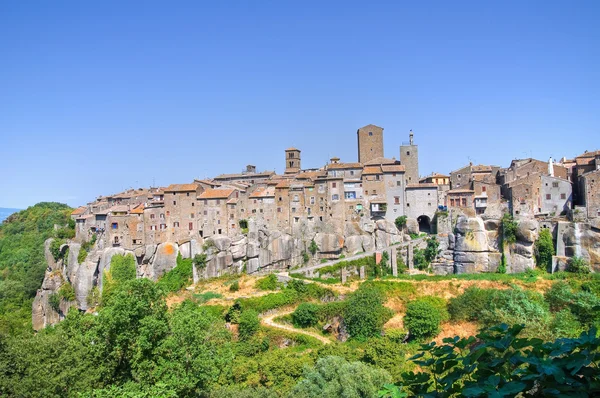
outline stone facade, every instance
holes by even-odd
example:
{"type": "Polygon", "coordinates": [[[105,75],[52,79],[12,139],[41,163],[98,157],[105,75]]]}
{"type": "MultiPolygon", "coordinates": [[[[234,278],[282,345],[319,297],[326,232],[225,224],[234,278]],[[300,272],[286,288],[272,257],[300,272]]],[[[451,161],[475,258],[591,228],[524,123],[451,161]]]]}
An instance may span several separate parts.
{"type": "Polygon", "coordinates": [[[374,159],[384,157],[383,132],[383,128],[370,124],[357,130],[358,144],[358,163],[367,163],[374,159]]]}

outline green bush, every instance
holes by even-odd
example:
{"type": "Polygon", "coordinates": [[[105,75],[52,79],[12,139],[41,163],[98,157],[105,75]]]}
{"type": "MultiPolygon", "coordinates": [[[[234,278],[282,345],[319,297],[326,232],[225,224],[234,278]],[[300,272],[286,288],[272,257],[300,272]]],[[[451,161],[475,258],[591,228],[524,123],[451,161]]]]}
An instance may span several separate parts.
{"type": "Polygon", "coordinates": [[[59,297],[64,300],[67,301],[75,301],[76,299],[75,292],[73,287],[70,283],[66,282],[66,283],[62,284],[58,291],[59,297]]]}
{"type": "Polygon", "coordinates": [[[111,258],[110,273],[114,281],[119,282],[123,282],[135,279],[136,277],[136,261],[132,253],[125,256],[121,255],[116,255],[111,258]]]}
{"type": "Polygon", "coordinates": [[[158,285],[165,293],[176,292],[189,285],[192,283],[193,275],[193,259],[183,259],[180,253],[177,258],[176,267],[164,274],[158,281],[158,285]]]}
{"type": "Polygon", "coordinates": [[[457,321],[475,321],[479,320],[484,309],[489,308],[493,295],[493,290],[489,289],[483,289],[473,286],[466,289],[463,294],[454,298],[450,299],[448,306],[448,310],[452,320],[457,321]]]}
{"type": "Polygon", "coordinates": [[[516,234],[518,229],[518,223],[514,220],[513,216],[506,212],[501,219],[502,241],[511,244],[516,242],[517,238],[516,234]]]}
{"type": "Polygon", "coordinates": [[[448,304],[446,300],[440,297],[428,295],[419,297],[417,301],[426,302],[430,304],[437,309],[440,314],[442,318],[442,322],[449,321],[450,317],[448,310],[448,304]]]}
{"type": "Polygon", "coordinates": [[[406,225],[407,221],[407,217],[405,216],[400,216],[395,219],[395,224],[398,230],[403,230],[403,229],[406,225]]]}
{"type": "Polygon", "coordinates": [[[231,292],[235,292],[239,291],[240,287],[239,285],[239,281],[236,280],[230,285],[229,290],[231,292]]]}
{"type": "Polygon", "coordinates": [[[380,335],[382,328],[385,323],[393,314],[389,309],[383,306],[384,296],[380,291],[372,287],[366,286],[361,286],[357,291],[353,293],[347,301],[343,317],[348,331],[351,337],[360,340],[380,335]]]}
{"type": "Polygon", "coordinates": [[[535,244],[535,250],[536,262],[537,266],[545,269],[549,269],[552,265],[552,257],[555,253],[554,249],[554,245],[551,233],[549,229],[543,228],[540,231],[539,236],[535,244]]]}
{"type": "Polygon", "coordinates": [[[48,302],[50,306],[54,311],[59,312],[60,310],[61,299],[59,294],[57,293],[53,293],[48,297],[48,302]]]}
{"type": "Polygon", "coordinates": [[[573,338],[579,336],[583,332],[583,328],[581,324],[578,320],[576,316],[572,314],[570,310],[564,309],[554,315],[554,319],[552,321],[550,325],[551,330],[554,336],[558,338],[573,338]]]}
{"type": "Polygon", "coordinates": [[[431,300],[420,300],[420,299],[409,303],[406,309],[406,313],[404,319],[404,324],[413,338],[420,339],[434,337],[440,332],[440,326],[443,319],[443,314],[439,307],[432,303],[431,300]]]}
{"type": "Polygon", "coordinates": [[[301,303],[292,314],[292,321],[294,326],[302,328],[314,326],[319,321],[318,314],[319,309],[316,304],[310,303],[301,303]]]}
{"type": "Polygon", "coordinates": [[[63,239],[53,239],[53,240],[50,245],[49,249],[55,261],[59,261],[58,260],[63,258],[64,254],[65,253],[61,253],[60,248],[60,247],[67,242],[63,239]]]}
{"type": "Polygon", "coordinates": [[[589,265],[585,259],[581,257],[572,257],[569,262],[567,266],[567,271],[572,273],[583,274],[588,274],[591,272],[589,266],[589,265]]]}
{"type": "Polygon", "coordinates": [[[256,334],[260,326],[260,321],[258,317],[258,313],[253,310],[246,310],[241,313],[239,320],[239,336],[241,340],[246,341],[256,334]]]}
{"type": "Polygon", "coordinates": [[[79,264],[82,264],[85,260],[87,258],[88,254],[87,250],[82,247],[81,247],[78,254],[77,260],[79,264]]]}
{"type": "Polygon", "coordinates": [[[280,285],[275,274],[269,274],[269,275],[256,281],[256,288],[267,291],[270,290],[276,290],[280,285]]]}
{"type": "Polygon", "coordinates": [[[560,281],[553,284],[544,295],[546,301],[549,305],[551,311],[557,312],[569,307],[572,302],[574,298],[574,294],[573,290],[569,284],[562,281],[560,281]]]}
{"type": "Polygon", "coordinates": [[[308,249],[310,253],[314,256],[317,252],[319,250],[318,246],[314,240],[315,239],[312,239],[308,249]]]}

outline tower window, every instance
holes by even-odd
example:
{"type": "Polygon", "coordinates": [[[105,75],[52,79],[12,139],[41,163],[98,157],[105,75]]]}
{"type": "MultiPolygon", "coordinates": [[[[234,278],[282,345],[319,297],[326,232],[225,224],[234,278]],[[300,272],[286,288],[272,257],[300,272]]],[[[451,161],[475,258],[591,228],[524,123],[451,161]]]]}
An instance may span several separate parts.
{"type": "Polygon", "coordinates": [[[371,132],[369,132],[369,136],[373,136],[373,133],[371,132]]]}
{"type": "Polygon", "coordinates": [[[406,155],[407,153],[408,157],[410,155],[410,151],[407,151],[406,155]]]}

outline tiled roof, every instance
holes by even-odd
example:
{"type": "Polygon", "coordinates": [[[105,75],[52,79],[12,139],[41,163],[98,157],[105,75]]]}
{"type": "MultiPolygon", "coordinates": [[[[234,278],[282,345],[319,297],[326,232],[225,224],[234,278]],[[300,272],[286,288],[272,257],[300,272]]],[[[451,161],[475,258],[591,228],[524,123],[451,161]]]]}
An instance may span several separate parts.
{"type": "Polygon", "coordinates": [[[327,170],[343,169],[359,169],[363,166],[359,163],[334,163],[327,165],[327,170]]]}
{"type": "Polygon", "coordinates": [[[379,204],[383,203],[387,203],[386,199],[382,197],[378,196],[368,201],[371,203],[379,203],[379,204]]]}
{"type": "Polygon", "coordinates": [[[384,173],[388,173],[405,172],[405,166],[403,165],[384,165],[381,167],[384,173]]]}
{"type": "Polygon", "coordinates": [[[407,184],[406,188],[409,189],[417,189],[422,188],[420,189],[427,188],[436,188],[437,190],[438,185],[434,183],[420,183],[416,184],[407,184]]]}
{"type": "Polygon", "coordinates": [[[473,172],[483,172],[492,171],[492,166],[482,165],[475,165],[470,167],[473,172]]]}
{"type": "Polygon", "coordinates": [[[192,184],[172,184],[168,187],[163,190],[166,192],[185,192],[196,191],[198,188],[198,184],[194,183],[190,183],[192,184]]]}
{"type": "Polygon", "coordinates": [[[86,211],[87,207],[83,206],[74,210],[71,214],[72,215],[80,215],[84,213],[86,211]]]}
{"type": "Polygon", "coordinates": [[[287,180],[281,180],[276,186],[277,189],[288,188],[289,188],[290,184],[291,183],[287,180]]]}
{"type": "Polygon", "coordinates": [[[582,154],[576,157],[576,159],[583,158],[589,158],[597,156],[595,155],[600,155],[600,150],[596,150],[598,151],[591,151],[585,152],[582,154]]]}
{"type": "Polygon", "coordinates": [[[302,172],[296,175],[296,179],[314,179],[325,175],[325,172],[323,171],[312,171],[308,172],[302,172]]]}
{"type": "Polygon", "coordinates": [[[130,214],[143,214],[145,206],[143,205],[145,204],[140,204],[138,205],[130,211],[130,214]]]}
{"type": "Polygon", "coordinates": [[[396,159],[391,159],[383,157],[379,157],[366,162],[365,161],[365,165],[392,165],[397,163],[396,159]]]}
{"type": "Polygon", "coordinates": [[[125,205],[116,205],[118,206],[114,206],[109,209],[108,208],[108,212],[113,213],[127,213],[129,210],[129,206],[125,205]]]}
{"type": "Polygon", "coordinates": [[[286,151],[299,151],[299,149],[293,147],[289,147],[291,148],[286,149],[286,151]]]}
{"type": "Polygon", "coordinates": [[[380,166],[366,166],[363,171],[363,175],[378,174],[382,174],[382,171],[380,166]]]}
{"type": "Polygon", "coordinates": [[[198,196],[198,199],[224,199],[229,197],[235,190],[233,189],[206,189],[202,194],[198,196]]]}
{"type": "Polygon", "coordinates": [[[273,187],[270,187],[266,188],[259,188],[254,191],[250,196],[250,198],[255,198],[274,197],[275,195],[274,189],[273,187]]]}
{"type": "Polygon", "coordinates": [[[231,198],[233,199],[229,199],[227,202],[227,204],[237,204],[239,200],[238,198],[231,198]]]}
{"type": "Polygon", "coordinates": [[[214,178],[216,180],[224,179],[241,178],[249,179],[256,178],[266,178],[275,175],[275,171],[263,171],[265,172],[255,173],[242,173],[226,174],[222,174],[214,178]]]}
{"type": "Polygon", "coordinates": [[[464,189],[455,189],[447,191],[447,194],[453,194],[470,193],[474,193],[474,190],[464,189]]]}

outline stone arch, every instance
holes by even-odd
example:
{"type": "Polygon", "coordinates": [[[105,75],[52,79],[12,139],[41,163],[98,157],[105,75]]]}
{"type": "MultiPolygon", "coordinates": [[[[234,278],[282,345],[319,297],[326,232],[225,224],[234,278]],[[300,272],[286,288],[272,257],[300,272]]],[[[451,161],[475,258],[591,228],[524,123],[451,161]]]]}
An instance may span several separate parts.
{"type": "Polygon", "coordinates": [[[427,233],[431,233],[431,220],[428,216],[424,215],[422,215],[417,218],[417,221],[419,225],[419,231],[422,232],[427,233]]]}

